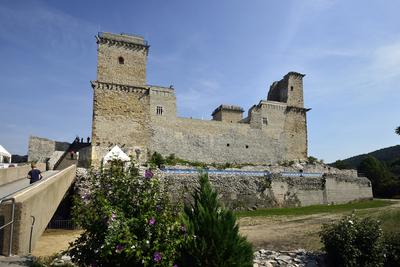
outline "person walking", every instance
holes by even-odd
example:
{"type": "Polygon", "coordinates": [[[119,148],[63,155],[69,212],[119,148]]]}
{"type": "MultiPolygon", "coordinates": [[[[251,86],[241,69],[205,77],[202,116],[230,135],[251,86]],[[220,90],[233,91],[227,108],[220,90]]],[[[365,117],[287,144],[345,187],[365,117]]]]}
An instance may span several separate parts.
{"type": "Polygon", "coordinates": [[[28,177],[26,178],[30,179],[30,184],[31,184],[38,181],[42,179],[41,171],[40,170],[36,168],[36,164],[35,163],[31,163],[31,169],[28,173],[28,177]]]}

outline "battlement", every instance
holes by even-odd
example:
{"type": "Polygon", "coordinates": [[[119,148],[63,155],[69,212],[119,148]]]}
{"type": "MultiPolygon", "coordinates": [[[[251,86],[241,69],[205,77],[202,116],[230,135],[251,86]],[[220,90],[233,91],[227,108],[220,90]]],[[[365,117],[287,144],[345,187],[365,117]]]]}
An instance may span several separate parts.
{"type": "Polygon", "coordinates": [[[99,32],[97,36],[96,35],[97,43],[104,43],[118,45],[132,46],[133,47],[139,46],[147,49],[149,46],[142,36],[138,35],[128,34],[116,34],[105,32],[99,32]]]}
{"type": "Polygon", "coordinates": [[[95,81],[91,81],[91,85],[93,89],[113,90],[118,91],[130,92],[137,93],[147,94],[149,93],[149,89],[148,87],[140,86],[133,86],[120,84],[103,82],[95,81]]]}
{"type": "Polygon", "coordinates": [[[148,85],[150,90],[150,95],[170,96],[174,96],[175,94],[175,90],[171,87],[166,87],[158,86],[148,85]]]}

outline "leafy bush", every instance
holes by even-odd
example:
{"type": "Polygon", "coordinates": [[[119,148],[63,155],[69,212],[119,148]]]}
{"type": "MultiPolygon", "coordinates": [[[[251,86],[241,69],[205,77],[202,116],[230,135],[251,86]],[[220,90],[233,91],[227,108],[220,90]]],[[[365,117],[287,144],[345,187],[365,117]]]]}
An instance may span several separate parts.
{"type": "Polygon", "coordinates": [[[318,159],[317,158],[312,156],[308,156],[307,160],[308,164],[314,164],[318,162],[318,159]]]}
{"type": "Polygon", "coordinates": [[[327,253],[329,263],[333,266],[343,266],[347,267],[364,266],[383,266],[382,246],[380,240],[382,233],[379,222],[369,218],[359,219],[354,216],[350,217],[347,217],[332,225],[323,225],[320,235],[324,248],[327,253]]]}
{"type": "Polygon", "coordinates": [[[199,267],[203,266],[212,267],[242,267],[253,266],[252,261],[253,255],[251,246],[244,237],[239,235],[236,219],[232,212],[221,207],[217,199],[217,193],[211,187],[207,174],[201,174],[199,178],[201,188],[197,188],[193,194],[193,204],[185,206],[183,219],[185,228],[189,237],[186,242],[182,251],[182,266],[199,267]]]}
{"type": "Polygon", "coordinates": [[[175,154],[171,154],[165,159],[165,163],[168,165],[172,165],[173,166],[177,164],[178,160],[175,156],[175,154]]]}
{"type": "Polygon", "coordinates": [[[174,266],[179,248],[185,239],[181,231],[181,225],[177,218],[177,213],[171,206],[167,195],[161,187],[158,179],[154,177],[151,171],[147,170],[144,177],[139,176],[138,170],[132,165],[125,172],[123,166],[114,160],[108,170],[91,174],[90,181],[90,195],[85,195],[81,198],[76,199],[73,214],[76,221],[84,230],[83,234],[71,245],[70,251],[73,261],[80,265],[105,266],[174,266]]]}
{"type": "Polygon", "coordinates": [[[384,266],[387,267],[400,266],[400,233],[392,233],[389,235],[390,234],[385,235],[384,242],[385,263],[384,266]]]}
{"type": "Polygon", "coordinates": [[[154,152],[151,157],[149,161],[149,163],[155,167],[161,168],[160,167],[165,164],[165,160],[161,154],[157,152],[154,152]]]}

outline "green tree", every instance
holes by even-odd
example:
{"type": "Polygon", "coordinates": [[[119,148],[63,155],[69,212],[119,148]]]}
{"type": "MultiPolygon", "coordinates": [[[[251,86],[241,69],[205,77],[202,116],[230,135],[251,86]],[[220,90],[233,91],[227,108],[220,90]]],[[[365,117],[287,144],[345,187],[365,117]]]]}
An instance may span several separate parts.
{"type": "Polygon", "coordinates": [[[359,172],[364,174],[371,182],[374,196],[379,197],[390,197],[394,195],[398,189],[398,184],[390,172],[387,167],[374,157],[368,155],[360,164],[358,168],[359,172]]]}
{"type": "Polygon", "coordinates": [[[339,160],[335,161],[332,165],[337,168],[340,169],[351,169],[351,166],[342,160],[339,160]]]}
{"type": "Polygon", "coordinates": [[[400,126],[396,128],[395,131],[396,134],[400,135],[400,126]]]}
{"type": "Polygon", "coordinates": [[[200,186],[193,194],[193,204],[185,206],[183,218],[184,227],[189,237],[188,241],[184,246],[182,253],[182,266],[200,267],[202,266],[213,267],[249,267],[253,266],[252,261],[253,257],[252,248],[246,239],[239,234],[238,227],[234,214],[229,210],[223,208],[217,199],[217,192],[213,190],[209,182],[207,174],[201,174],[199,178],[200,186]]]}

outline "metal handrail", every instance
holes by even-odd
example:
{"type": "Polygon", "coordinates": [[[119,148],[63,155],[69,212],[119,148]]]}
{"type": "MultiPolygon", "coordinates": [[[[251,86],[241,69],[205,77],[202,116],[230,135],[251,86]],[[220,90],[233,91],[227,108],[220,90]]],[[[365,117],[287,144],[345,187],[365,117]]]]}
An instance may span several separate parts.
{"type": "Polygon", "coordinates": [[[31,254],[32,250],[32,240],[33,228],[36,220],[35,216],[32,216],[31,214],[32,221],[30,233],[29,246],[29,254],[31,254]]]}
{"type": "Polygon", "coordinates": [[[9,247],[8,256],[11,256],[12,254],[13,233],[15,216],[15,198],[13,197],[11,198],[4,198],[0,200],[0,205],[8,201],[12,201],[12,207],[11,216],[11,220],[7,223],[0,227],[0,231],[9,225],[10,225],[10,232],[9,243],[9,247]]]}

